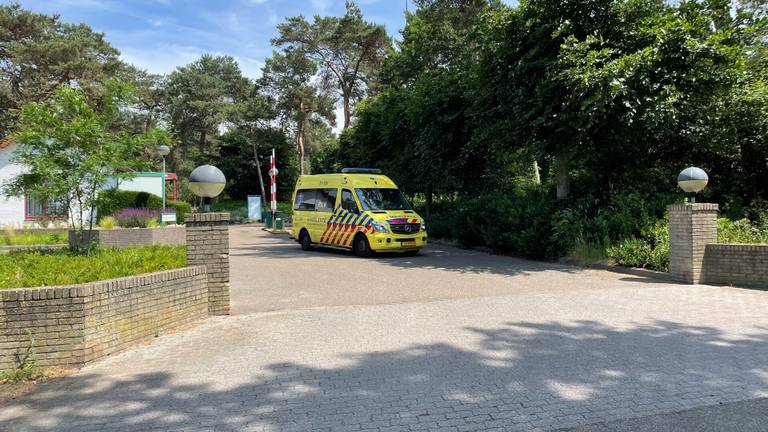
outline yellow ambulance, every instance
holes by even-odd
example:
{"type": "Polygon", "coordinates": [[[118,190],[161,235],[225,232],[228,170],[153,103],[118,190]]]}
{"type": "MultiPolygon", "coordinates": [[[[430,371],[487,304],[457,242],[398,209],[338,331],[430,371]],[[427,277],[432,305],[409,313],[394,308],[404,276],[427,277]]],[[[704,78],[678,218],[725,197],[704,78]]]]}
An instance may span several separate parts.
{"type": "Polygon", "coordinates": [[[427,233],[423,219],[415,212],[394,183],[378,169],[362,168],[344,168],[341,173],[299,176],[293,195],[292,234],[304,250],[309,250],[318,245],[349,249],[359,256],[367,257],[376,252],[400,252],[415,256],[427,243],[427,233]]]}

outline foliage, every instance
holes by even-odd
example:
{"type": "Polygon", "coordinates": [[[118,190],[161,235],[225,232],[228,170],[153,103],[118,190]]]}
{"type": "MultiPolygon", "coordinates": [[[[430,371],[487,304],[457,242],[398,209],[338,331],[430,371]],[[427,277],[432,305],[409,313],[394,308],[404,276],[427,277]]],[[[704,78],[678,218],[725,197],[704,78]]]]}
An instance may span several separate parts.
{"type": "Polygon", "coordinates": [[[215,165],[220,168],[227,178],[226,194],[232,199],[245,199],[249,195],[259,194],[260,186],[255,155],[265,168],[261,170],[262,180],[268,187],[269,179],[265,161],[268,161],[274,148],[279,166],[277,189],[278,196],[283,197],[292,193],[298,174],[297,161],[295,157],[295,145],[287,141],[284,134],[277,129],[269,128],[258,128],[247,132],[242,129],[234,130],[222,135],[219,155],[216,159],[215,165]]]}
{"type": "Polygon", "coordinates": [[[272,58],[266,60],[260,84],[263,90],[275,100],[275,108],[284,124],[291,129],[298,154],[299,173],[304,174],[309,172],[306,166],[307,158],[307,150],[311,143],[307,143],[308,136],[312,128],[319,128],[328,123],[335,124],[333,100],[326,89],[316,87],[312,82],[317,70],[316,65],[299,51],[287,49],[284,53],[274,52],[272,58]]]}
{"type": "Polygon", "coordinates": [[[718,243],[761,244],[768,244],[768,226],[760,226],[747,219],[732,220],[725,218],[718,218],[717,224],[718,234],[718,243]]]}
{"type": "MultiPolygon", "coordinates": [[[[759,13],[725,2],[636,0],[560,1],[530,0],[511,8],[494,2],[451,2],[423,0],[415,13],[408,16],[399,50],[387,56],[381,93],[358,104],[356,124],[340,136],[337,150],[329,148],[321,160],[323,166],[370,166],[383,168],[408,195],[424,197],[424,212],[429,214],[430,235],[442,235],[512,253],[556,258],[583,244],[610,246],[631,238],[644,239],[644,231],[663,216],[665,206],[682,198],[673,181],[681,169],[694,163],[710,172],[710,186],[700,198],[719,202],[727,214],[748,213],[752,200],[767,200],[768,168],[764,162],[768,156],[766,22],[759,13]],[[498,232],[501,225],[521,228],[521,233],[498,232]],[[531,225],[517,225],[521,215],[531,219],[531,225]]],[[[651,247],[641,261],[658,267],[664,250],[651,247]]]]}
{"type": "Polygon", "coordinates": [[[126,191],[115,189],[107,189],[100,192],[97,201],[97,210],[99,221],[104,217],[115,215],[119,210],[127,208],[135,208],[158,209],[162,206],[162,198],[156,195],[146,192],[126,191]]]}
{"type": "Polygon", "coordinates": [[[37,366],[35,359],[36,353],[36,340],[29,329],[24,330],[29,340],[29,345],[23,353],[19,353],[18,365],[15,369],[4,371],[0,371],[0,383],[16,383],[24,381],[31,381],[46,377],[46,374],[44,370],[37,366]]]}
{"type": "MultiPolygon", "coordinates": [[[[129,208],[152,209],[162,209],[162,198],[156,195],[145,192],[129,191],[114,189],[107,189],[99,192],[97,200],[97,214],[99,222],[105,217],[116,215],[120,210],[129,208]]],[[[175,209],[178,223],[183,223],[184,219],[184,214],[193,212],[190,204],[182,201],[167,200],[166,203],[168,210],[175,209]]]]}
{"type": "Polygon", "coordinates": [[[176,211],[176,216],[177,224],[184,224],[184,215],[188,213],[192,213],[192,207],[189,203],[182,201],[170,200],[166,200],[166,207],[165,211],[168,212],[176,211]]]}
{"type": "Polygon", "coordinates": [[[191,64],[178,68],[168,76],[164,90],[167,113],[173,131],[179,140],[169,158],[170,167],[178,173],[185,174],[190,172],[197,164],[209,161],[209,155],[217,153],[218,146],[219,127],[223,124],[231,124],[238,119],[253,91],[253,85],[242,73],[235,59],[230,56],[214,56],[206,54],[191,64]]]}
{"type": "Polygon", "coordinates": [[[45,377],[45,372],[33,362],[22,363],[19,367],[10,370],[0,371],[0,383],[15,383],[27,381],[34,381],[39,379],[45,377]]]}
{"type": "Polygon", "coordinates": [[[17,231],[12,228],[5,229],[0,238],[0,244],[12,246],[21,245],[58,245],[67,243],[67,237],[66,233],[58,232],[49,232],[51,233],[35,231],[17,231]]]}
{"type": "Polygon", "coordinates": [[[665,220],[661,220],[645,229],[640,237],[632,237],[622,240],[618,244],[607,249],[607,255],[619,265],[624,266],[646,268],[658,271],[668,271],[669,263],[669,239],[668,222],[665,220]]]}
{"type": "MultiPolygon", "coordinates": [[[[11,160],[25,168],[23,172],[4,185],[4,194],[11,196],[33,195],[47,202],[61,202],[63,209],[68,209],[71,228],[83,231],[93,223],[89,215],[95,210],[97,190],[118,172],[141,168],[144,162],[140,155],[140,143],[146,138],[142,135],[133,135],[112,127],[112,123],[129,89],[119,81],[109,81],[108,93],[98,100],[89,100],[83,91],[64,86],[58,88],[51,101],[27,103],[23,108],[20,123],[20,130],[16,137],[18,147],[11,160]]],[[[129,172],[123,176],[131,177],[129,172]]]]}
{"type": "Polygon", "coordinates": [[[105,83],[121,71],[125,66],[119,59],[117,50],[106,41],[103,34],[95,32],[85,24],[68,24],[61,22],[58,15],[49,16],[25,10],[17,3],[0,4],[0,139],[15,131],[22,106],[29,102],[42,101],[52,96],[58,86],[76,83],[78,88],[90,96],[96,96],[105,92],[105,83]]]}
{"type": "Polygon", "coordinates": [[[156,221],[159,217],[159,211],[154,209],[142,208],[124,208],[114,213],[114,218],[121,227],[126,228],[145,228],[149,227],[151,221],[156,221]]]}
{"type": "MultiPolygon", "coordinates": [[[[344,15],[340,17],[327,17],[315,16],[312,23],[307,22],[303,16],[291,17],[277,27],[279,35],[272,41],[275,46],[284,48],[284,55],[275,54],[275,60],[280,58],[287,59],[293,64],[310,62],[307,66],[317,67],[324,88],[335,87],[341,97],[344,116],[344,130],[350,126],[352,110],[351,106],[375,88],[379,70],[386,51],[391,47],[391,42],[383,25],[365,22],[358,6],[352,1],[347,1],[344,15]]],[[[266,65],[265,72],[270,67],[266,65]]]]}
{"type": "Polygon", "coordinates": [[[178,268],[186,266],[186,248],[182,246],[157,246],[157,245],[119,249],[101,249],[89,255],[79,255],[65,250],[57,251],[13,252],[0,256],[0,288],[70,285],[178,268]]]}
{"type": "Polygon", "coordinates": [[[98,223],[99,228],[109,230],[109,229],[113,229],[118,226],[118,223],[114,216],[106,216],[105,217],[101,217],[98,223]]]}

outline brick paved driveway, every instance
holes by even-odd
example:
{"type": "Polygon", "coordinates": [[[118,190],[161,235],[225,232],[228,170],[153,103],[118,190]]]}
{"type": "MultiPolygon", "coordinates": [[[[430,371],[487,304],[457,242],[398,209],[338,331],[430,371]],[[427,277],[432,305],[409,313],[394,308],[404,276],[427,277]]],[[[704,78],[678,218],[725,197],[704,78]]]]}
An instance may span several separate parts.
{"type": "Polygon", "coordinates": [[[135,431],[438,430],[442,431],[541,430],[581,426],[602,422],[608,431],[617,429],[615,421],[768,396],[768,292],[720,287],[675,285],[629,276],[561,267],[438,247],[417,258],[360,260],[333,252],[304,253],[285,240],[238,227],[233,233],[234,308],[238,315],[210,319],[195,329],[156,339],[151,345],[122,354],[82,370],[78,375],[41,386],[33,393],[0,408],[0,431],[135,431]]]}

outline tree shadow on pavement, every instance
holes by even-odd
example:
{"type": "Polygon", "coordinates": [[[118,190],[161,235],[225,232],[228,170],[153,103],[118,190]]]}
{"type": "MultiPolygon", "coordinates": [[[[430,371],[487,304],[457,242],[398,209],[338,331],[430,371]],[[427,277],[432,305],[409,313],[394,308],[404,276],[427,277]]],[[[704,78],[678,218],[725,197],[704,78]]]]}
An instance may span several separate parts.
{"type": "Polygon", "coordinates": [[[93,372],[41,386],[35,392],[0,408],[0,431],[141,431],[348,430],[376,429],[407,430],[411,427],[432,430],[492,430],[543,430],[679,410],[691,407],[759,397],[768,393],[768,334],[764,329],[735,339],[717,329],[660,321],[618,329],[592,320],[563,323],[511,323],[495,328],[462,328],[461,337],[477,343],[460,346],[444,343],[414,345],[390,352],[339,353],[338,366],[326,368],[291,362],[231,370],[225,357],[220,359],[218,374],[238,374],[244,378],[240,385],[227,387],[204,382],[217,376],[209,371],[198,381],[164,372],[112,377],[93,372]]]}

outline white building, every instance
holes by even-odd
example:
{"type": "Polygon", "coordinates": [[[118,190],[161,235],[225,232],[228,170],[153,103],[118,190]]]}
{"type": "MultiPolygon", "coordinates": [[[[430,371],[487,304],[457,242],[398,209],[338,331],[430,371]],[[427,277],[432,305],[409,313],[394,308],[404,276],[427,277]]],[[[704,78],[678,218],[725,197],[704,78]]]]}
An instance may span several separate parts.
{"type": "MultiPolygon", "coordinates": [[[[16,198],[7,198],[0,195],[0,226],[22,227],[38,225],[41,220],[55,221],[59,220],[66,223],[67,219],[66,212],[54,205],[50,205],[30,197],[16,198]]],[[[166,182],[162,182],[163,173],[155,172],[134,173],[132,179],[111,179],[105,187],[112,188],[116,186],[122,190],[146,192],[161,196],[165,186],[167,199],[176,199],[178,192],[178,183],[176,173],[166,173],[166,182]]],[[[22,167],[10,161],[17,146],[10,139],[0,140],[0,186],[22,172],[22,167]]]]}

